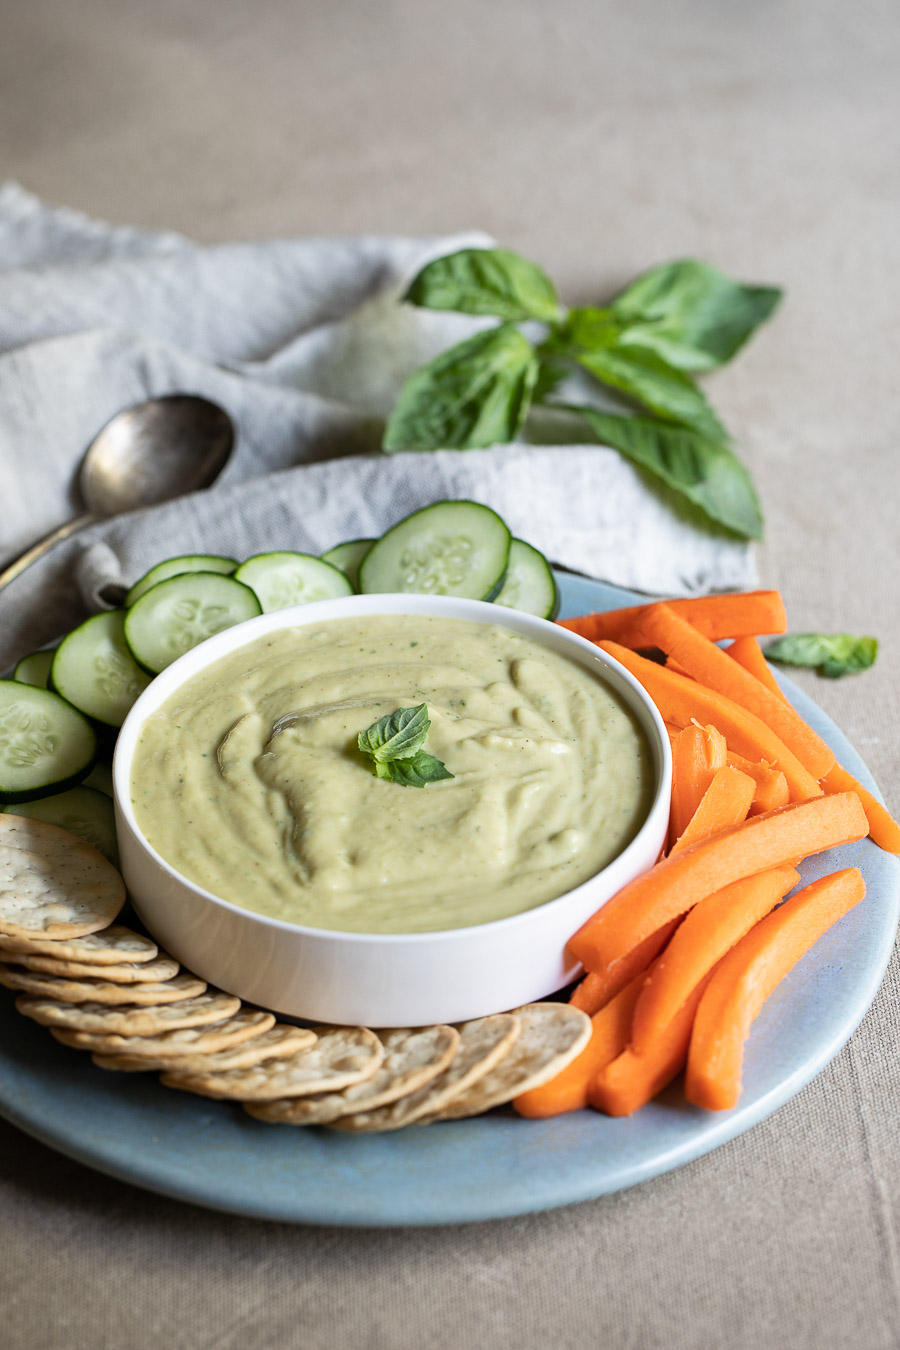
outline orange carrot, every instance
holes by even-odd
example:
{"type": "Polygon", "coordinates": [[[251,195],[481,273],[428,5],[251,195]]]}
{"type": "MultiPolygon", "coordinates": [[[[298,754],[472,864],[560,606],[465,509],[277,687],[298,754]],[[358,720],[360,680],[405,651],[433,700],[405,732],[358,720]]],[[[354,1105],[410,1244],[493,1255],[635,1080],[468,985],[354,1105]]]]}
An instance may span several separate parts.
{"type": "Polygon", "coordinates": [[[699,805],[717,770],[725,767],[727,750],[724,737],[713,726],[703,727],[698,724],[693,724],[677,732],[671,741],[672,748],[673,774],[670,830],[673,841],[683,833],[699,805]]]}
{"type": "Polygon", "coordinates": [[[670,1021],[691,992],[719,961],[801,878],[795,868],[782,867],[738,881],[699,902],[684,920],[645,981],[635,1010],[630,1044],[639,1054],[649,1051],[655,1038],[670,1021]]]}
{"type": "Polygon", "coordinates": [[[754,636],[744,636],[736,639],[726,650],[728,655],[763,684],[774,694],[786,702],[786,698],[768,664],[759,643],[754,636]]]}
{"type": "Polygon", "coordinates": [[[729,747],[751,760],[765,760],[785,773],[793,801],[802,801],[823,794],[816,779],[763,720],[730,699],[705,687],[694,680],[681,676],[635,654],[618,644],[604,641],[597,644],[634,674],[656,704],[665,721],[684,727],[695,721],[712,724],[724,735],[729,747]]]}
{"type": "MultiPolygon", "coordinates": [[[[669,605],[696,627],[698,631],[714,641],[750,635],[775,634],[786,632],[786,618],[782,599],[777,591],[769,590],[668,601],[669,605]]],[[[641,620],[649,605],[642,605],[560,620],[561,625],[593,641],[610,640],[636,646],[649,645],[642,632],[641,620]]]]}
{"type": "Polygon", "coordinates": [[[746,819],[755,791],[754,779],[727,765],[715,773],[707,790],[686,828],[673,846],[671,853],[676,853],[721,831],[738,825],[746,819]]]}
{"type": "Polygon", "coordinates": [[[788,703],[774,694],[757,679],[712,642],[701,634],[685,619],[666,604],[649,607],[642,620],[642,627],[652,643],[672,657],[701,684],[738,704],[764,721],[812,775],[817,780],[824,776],[835,762],[834,753],[788,703]]]}
{"type": "Polygon", "coordinates": [[[753,815],[773,810],[789,803],[790,797],[787,781],[784,774],[762,761],[751,761],[729,750],[726,755],[727,763],[755,780],[756,789],[749,813],[753,815]]]}
{"type": "Polygon", "coordinates": [[[865,886],[860,870],[851,867],[814,882],[763,919],[721,960],[699,1004],[690,1043],[685,1088],[688,1101],[711,1110],[726,1110],[738,1104],[744,1046],[752,1024],[770,993],[824,932],[865,896],[865,886]]]}
{"type": "Polygon", "coordinates": [[[611,1116],[628,1116],[648,1102],[676,1076],[685,1063],[696,1009],[711,977],[707,975],[694,989],[670,1021],[655,1038],[646,1052],[638,1054],[631,1045],[601,1070],[587,1089],[589,1104],[611,1116]]]}
{"type": "Polygon", "coordinates": [[[633,1011],[648,972],[645,966],[617,995],[592,1017],[592,1036],[585,1049],[552,1080],[515,1098],[512,1105],[523,1116],[537,1118],[555,1115],[583,1108],[587,1105],[589,1084],[603,1067],[619,1055],[628,1043],[633,1011]]]}
{"type": "Polygon", "coordinates": [[[900,824],[894,820],[883,805],[845,769],[836,763],[822,781],[822,786],[827,794],[849,791],[856,792],[861,801],[869,823],[870,836],[877,845],[889,853],[900,854],[900,824]]]}
{"type": "Polygon", "coordinates": [[[793,804],[750,819],[665,859],[627,885],[601,907],[568,942],[569,951],[590,970],[599,970],[618,960],[650,934],[709,895],[742,878],[794,862],[813,853],[865,837],[869,826],[857,794],[843,793],[793,804]]]}
{"type": "Polygon", "coordinates": [[[666,945],[681,920],[677,916],[636,946],[620,960],[596,972],[588,972],[574,991],[569,1000],[570,1004],[592,1016],[607,1004],[640,973],[644,972],[650,963],[666,945]]]}

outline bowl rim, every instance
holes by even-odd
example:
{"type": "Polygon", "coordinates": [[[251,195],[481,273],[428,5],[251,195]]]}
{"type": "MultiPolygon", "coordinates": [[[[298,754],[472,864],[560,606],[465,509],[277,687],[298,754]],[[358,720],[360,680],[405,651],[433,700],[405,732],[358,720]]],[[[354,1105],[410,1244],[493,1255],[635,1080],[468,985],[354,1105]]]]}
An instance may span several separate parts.
{"type": "MultiPolygon", "coordinates": [[[[577,900],[615,869],[626,874],[634,853],[641,851],[644,835],[662,813],[668,818],[672,765],[669,737],[661,714],[639,681],[617,660],[585,638],[555,622],[486,601],[400,592],[336,597],[272,611],[231,626],[189,650],[154,677],[129,710],[117,735],[112,768],[115,808],[144,852],[174,883],[188,888],[196,897],[252,923],[293,935],[378,945],[418,945],[439,940],[461,941],[479,934],[514,929],[564,904],[577,908],[577,900]],[[410,933],[370,933],[313,927],[265,915],[218,896],[184,875],[155,849],[137,823],[129,793],[130,773],[140,725],[184,684],[211,665],[272,631],[359,615],[413,614],[468,620],[512,629],[569,654],[623,694],[647,734],[657,781],[643,821],[629,844],[604,867],[568,891],[521,912],[475,925],[410,933]]],[[[610,896],[622,887],[613,886],[610,896]]]]}

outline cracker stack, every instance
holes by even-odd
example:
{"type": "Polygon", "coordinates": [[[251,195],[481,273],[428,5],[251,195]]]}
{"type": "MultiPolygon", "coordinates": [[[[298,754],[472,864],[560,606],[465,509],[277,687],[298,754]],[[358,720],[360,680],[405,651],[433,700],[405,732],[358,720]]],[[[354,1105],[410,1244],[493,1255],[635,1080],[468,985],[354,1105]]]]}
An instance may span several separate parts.
{"type": "Polygon", "coordinates": [[[589,1018],[577,1009],[558,1003],[535,1004],[459,1025],[373,1031],[359,1027],[321,1027],[314,1030],[276,1022],[273,1013],[244,1007],[238,998],[210,988],[157,948],[150,938],[113,923],[126,899],[121,875],[94,848],[54,825],[27,818],[0,814],[0,984],[21,991],[15,1006],[25,1015],[46,1026],[62,1044],[92,1052],[97,1066],[118,1071],[161,1070],[163,1084],[205,1096],[238,1102],[257,1120],[295,1125],[328,1125],[346,1132],[388,1131],[408,1124],[463,1118],[502,1104],[552,1078],[585,1047],[592,1031],[589,1018]]]}

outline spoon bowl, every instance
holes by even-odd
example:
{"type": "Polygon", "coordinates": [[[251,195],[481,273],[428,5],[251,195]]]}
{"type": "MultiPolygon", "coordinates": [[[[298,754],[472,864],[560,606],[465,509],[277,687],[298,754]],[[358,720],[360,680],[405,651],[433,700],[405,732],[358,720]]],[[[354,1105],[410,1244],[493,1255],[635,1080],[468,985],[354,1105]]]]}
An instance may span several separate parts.
{"type": "Polygon", "coordinates": [[[209,486],[221,472],[230,457],[234,442],[234,429],[230,417],[220,406],[198,396],[180,394],[152,399],[120,412],[101,430],[87,450],[79,474],[79,485],[85,505],[93,515],[104,518],[150,505],[154,505],[209,486]]]}
{"type": "Polygon", "coordinates": [[[87,512],[57,528],[0,572],[0,590],[55,544],[89,524],[119,514],[162,503],[211,485],[223,470],[234,448],[234,426],[228,414],[218,405],[198,395],[176,394],[149,399],[117,414],[101,430],[86,450],[79,473],[79,486],[87,512]]]}

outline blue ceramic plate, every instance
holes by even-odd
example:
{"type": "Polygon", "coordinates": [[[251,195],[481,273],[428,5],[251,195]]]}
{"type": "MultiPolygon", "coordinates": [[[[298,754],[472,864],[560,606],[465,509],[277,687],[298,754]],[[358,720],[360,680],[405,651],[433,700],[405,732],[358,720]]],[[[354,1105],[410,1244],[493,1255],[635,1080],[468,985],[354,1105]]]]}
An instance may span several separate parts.
{"type": "MultiPolygon", "coordinates": [[[[677,1085],[631,1119],[613,1120],[589,1110],[545,1121],[524,1121],[505,1111],[475,1119],[358,1138],[326,1130],[271,1126],[252,1120],[238,1108],[163,1088],[153,1075],[104,1073],[85,1056],[61,1046],[43,1029],[15,1014],[12,995],[0,998],[0,1114],[58,1151],[112,1175],[163,1194],[234,1213],[283,1221],[366,1226],[448,1223],[498,1218],[567,1204],[625,1188],[692,1160],[753,1126],[794,1095],[837,1054],[869,1007],[885,971],[897,927],[900,890],[898,861],[865,840],[810,861],[802,867],[805,881],[841,867],[860,865],[868,882],[868,897],[833,928],[776,990],[755,1025],[745,1061],[744,1089],[737,1109],[712,1115],[686,1105],[677,1085]]],[[[636,603],[632,594],[580,578],[560,575],[564,615],[636,603]]],[[[839,730],[794,685],[784,684],[799,709],[854,774],[872,787],[871,777],[839,730]]]]}

